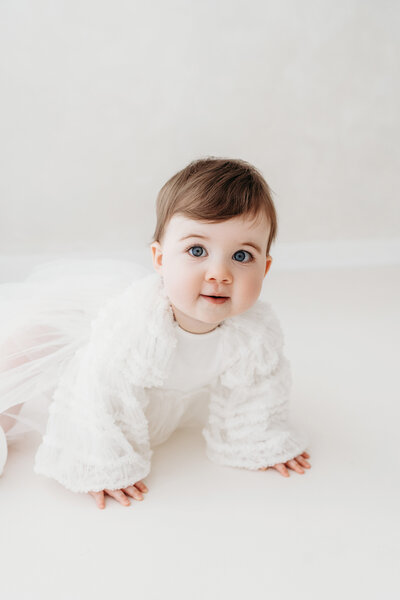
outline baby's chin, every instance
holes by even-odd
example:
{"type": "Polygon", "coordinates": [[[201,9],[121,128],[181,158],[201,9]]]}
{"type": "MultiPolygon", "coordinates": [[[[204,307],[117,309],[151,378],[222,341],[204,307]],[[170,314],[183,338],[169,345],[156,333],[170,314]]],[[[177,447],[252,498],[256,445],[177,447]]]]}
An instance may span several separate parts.
{"type": "Polygon", "coordinates": [[[194,321],[196,321],[200,324],[215,325],[215,326],[222,322],[227,316],[221,314],[218,316],[214,314],[214,315],[209,314],[204,311],[197,311],[189,312],[184,313],[194,321]]]}
{"type": "Polygon", "coordinates": [[[206,309],[202,308],[201,310],[195,311],[191,314],[188,314],[191,318],[208,325],[214,325],[216,326],[223,322],[227,318],[233,316],[232,311],[225,308],[221,308],[217,307],[216,310],[210,309],[206,309]]]}
{"type": "Polygon", "coordinates": [[[239,306],[232,306],[231,301],[229,301],[229,306],[221,305],[214,310],[214,306],[208,310],[203,308],[202,310],[197,312],[197,317],[194,313],[192,318],[198,319],[198,320],[208,324],[213,324],[217,325],[221,323],[226,319],[237,316],[246,312],[252,307],[254,303],[247,305],[239,306]]]}
{"type": "Polygon", "coordinates": [[[219,325],[228,316],[227,311],[209,310],[202,308],[204,307],[194,306],[185,307],[183,306],[179,307],[175,304],[173,307],[174,316],[183,319],[190,319],[194,324],[203,325],[219,325]]]}

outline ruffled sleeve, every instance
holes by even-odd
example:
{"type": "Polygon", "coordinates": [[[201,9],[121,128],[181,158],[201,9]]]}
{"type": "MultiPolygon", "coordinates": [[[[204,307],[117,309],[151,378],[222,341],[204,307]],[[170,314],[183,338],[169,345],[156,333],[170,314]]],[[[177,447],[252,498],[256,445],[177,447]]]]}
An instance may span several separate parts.
{"type": "Polygon", "coordinates": [[[77,351],[64,370],[54,394],[50,407],[46,432],[36,455],[34,469],[36,473],[55,479],[72,492],[99,491],[105,489],[119,489],[133,484],[148,475],[152,453],[149,442],[148,426],[139,395],[139,389],[135,390],[130,380],[127,362],[129,338],[129,329],[120,312],[118,321],[114,314],[108,315],[102,310],[98,319],[93,323],[91,338],[85,346],[77,351]]]}
{"type": "Polygon", "coordinates": [[[211,391],[210,398],[208,421],[202,432],[205,439],[207,456],[213,461],[222,465],[245,468],[254,470],[288,461],[306,450],[307,440],[303,434],[293,429],[289,422],[289,406],[292,381],[290,365],[283,353],[283,337],[279,322],[267,303],[259,303],[257,307],[227,340],[227,348],[234,343],[239,350],[236,359],[220,377],[211,391]]]}

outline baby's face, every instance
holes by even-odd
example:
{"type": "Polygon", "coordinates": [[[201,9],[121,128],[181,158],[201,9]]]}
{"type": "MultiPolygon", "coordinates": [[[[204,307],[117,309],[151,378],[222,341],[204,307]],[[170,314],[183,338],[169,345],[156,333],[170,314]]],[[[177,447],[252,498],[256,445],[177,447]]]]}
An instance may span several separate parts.
{"type": "Polygon", "coordinates": [[[214,329],[225,319],[242,313],[251,307],[260,295],[264,278],[272,261],[271,256],[265,256],[270,227],[265,215],[257,224],[248,218],[240,216],[218,223],[212,223],[190,219],[179,214],[175,214],[167,225],[162,244],[155,242],[151,245],[155,270],[160,273],[177,322],[184,329],[193,333],[205,333],[214,329]],[[213,300],[209,296],[225,296],[225,300],[213,300]]]}

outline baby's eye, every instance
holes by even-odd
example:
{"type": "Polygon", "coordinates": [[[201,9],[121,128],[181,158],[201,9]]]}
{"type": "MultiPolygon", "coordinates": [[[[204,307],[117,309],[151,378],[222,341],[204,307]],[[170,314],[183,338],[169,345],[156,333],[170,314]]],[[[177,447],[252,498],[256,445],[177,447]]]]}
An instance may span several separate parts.
{"type": "Polygon", "coordinates": [[[238,256],[240,257],[238,260],[238,262],[250,262],[253,260],[253,256],[250,252],[242,250],[240,250],[236,252],[235,251],[234,256],[240,255],[238,256]],[[249,255],[250,258],[246,261],[242,259],[243,255],[245,255],[245,254],[249,255]]]}
{"type": "Polygon", "coordinates": [[[189,253],[190,253],[191,250],[195,250],[196,252],[193,254],[191,254],[192,256],[199,257],[201,256],[201,251],[205,249],[204,248],[200,246],[194,246],[188,249],[189,253]],[[197,251],[200,250],[200,253],[197,251]]]}
{"type": "MultiPolygon", "coordinates": [[[[247,251],[242,250],[235,252],[233,256],[238,257],[236,258],[237,262],[245,263],[252,262],[254,259],[253,255],[249,252],[247,251]],[[245,260],[245,255],[248,255],[249,259],[245,260]]],[[[201,246],[197,245],[189,248],[188,251],[191,256],[198,257],[202,257],[202,251],[205,249],[201,246]],[[193,253],[190,252],[193,250],[193,253]]]]}

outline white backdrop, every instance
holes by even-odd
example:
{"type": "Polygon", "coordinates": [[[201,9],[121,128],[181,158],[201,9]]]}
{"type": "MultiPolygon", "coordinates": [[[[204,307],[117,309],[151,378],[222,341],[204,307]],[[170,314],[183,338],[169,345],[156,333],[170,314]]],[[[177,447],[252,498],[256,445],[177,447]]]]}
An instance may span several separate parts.
{"type": "Polygon", "coordinates": [[[90,0],[63,2],[59,0],[2,0],[0,25],[1,101],[0,257],[77,251],[146,253],[155,223],[155,196],[165,180],[191,160],[208,155],[240,157],[259,167],[273,190],[279,216],[279,242],[300,257],[298,244],[308,243],[308,254],[315,257],[319,243],[335,242],[334,255],[352,256],[352,251],[337,249],[337,243],[365,242],[379,245],[388,241],[394,251],[385,247],[382,255],[399,257],[400,213],[397,192],[399,185],[399,44],[400,6],[396,1],[347,0],[334,3],[318,0],[272,2],[263,0],[205,0],[198,2],[154,0],[150,2],[90,0]]]}
{"type": "Polygon", "coordinates": [[[221,468],[207,460],[201,436],[181,429],[154,453],[146,500],[127,509],[109,501],[106,511],[98,511],[88,496],[69,493],[60,484],[33,474],[33,456],[40,439],[28,439],[11,447],[0,491],[0,595],[7,600],[102,600],[116,598],[216,600],[245,598],[283,600],[398,599],[400,465],[398,447],[399,400],[400,280],[400,264],[399,155],[399,57],[400,3],[395,0],[85,0],[0,0],[0,281],[22,276],[30,265],[55,254],[77,253],[111,256],[130,253],[150,259],[149,242],[155,225],[154,198],[166,179],[191,160],[208,155],[240,157],[257,165],[273,189],[279,216],[279,241],[273,248],[274,263],[263,291],[281,319],[288,357],[293,367],[292,420],[309,435],[312,470],[285,480],[276,472],[261,473],[221,468]],[[325,267],[369,264],[371,268],[330,269],[325,267]],[[284,265],[309,271],[276,272],[284,265]]]}

